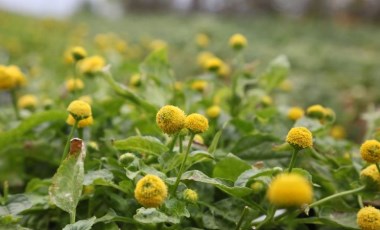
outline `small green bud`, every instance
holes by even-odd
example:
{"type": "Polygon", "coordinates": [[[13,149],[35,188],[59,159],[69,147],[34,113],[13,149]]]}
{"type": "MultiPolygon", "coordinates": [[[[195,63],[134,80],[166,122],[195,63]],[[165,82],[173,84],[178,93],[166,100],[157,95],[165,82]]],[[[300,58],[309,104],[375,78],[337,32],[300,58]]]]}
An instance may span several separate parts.
{"type": "Polygon", "coordinates": [[[134,161],[135,157],[135,155],[131,153],[124,153],[126,154],[122,154],[119,158],[119,164],[123,166],[127,166],[134,161]]]}
{"type": "Polygon", "coordinates": [[[183,196],[186,201],[192,203],[196,203],[198,200],[198,196],[197,192],[191,189],[187,189],[183,191],[183,196]]]}

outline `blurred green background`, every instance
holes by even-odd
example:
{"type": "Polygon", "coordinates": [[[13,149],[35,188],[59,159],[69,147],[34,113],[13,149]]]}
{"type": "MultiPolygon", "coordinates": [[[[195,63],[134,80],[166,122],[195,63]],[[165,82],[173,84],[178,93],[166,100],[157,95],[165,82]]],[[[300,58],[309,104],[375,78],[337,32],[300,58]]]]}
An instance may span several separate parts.
{"type": "Polygon", "coordinates": [[[299,1],[298,5],[283,6],[276,1],[224,1],[224,5],[211,0],[209,5],[201,1],[181,1],[192,3],[185,8],[181,5],[175,5],[177,1],[109,1],[111,6],[102,12],[94,1],[87,1],[70,16],[57,18],[41,15],[37,17],[19,13],[11,13],[4,10],[0,12],[0,64],[14,64],[19,66],[27,73],[31,86],[27,88],[28,93],[40,93],[44,97],[54,96],[72,70],[64,62],[64,52],[71,46],[82,45],[92,54],[101,54],[113,65],[118,66],[116,77],[123,82],[127,82],[131,75],[138,70],[138,65],[149,52],[149,43],[158,39],[168,43],[171,64],[177,79],[194,78],[201,73],[196,61],[197,55],[201,50],[195,43],[196,34],[203,33],[209,36],[210,44],[202,50],[210,51],[223,59],[229,59],[234,53],[228,46],[228,38],[235,33],[242,33],[248,38],[249,44],[245,52],[245,57],[252,65],[253,70],[262,70],[272,59],[281,54],[287,55],[291,64],[291,70],[288,87],[291,93],[274,95],[275,103],[285,103],[290,106],[301,106],[305,108],[313,104],[321,104],[334,109],[337,114],[337,123],[345,126],[351,139],[360,142],[365,128],[364,120],[361,115],[370,108],[375,108],[380,100],[380,93],[378,89],[380,82],[380,41],[380,31],[377,21],[379,4],[371,8],[364,4],[358,5],[358,1],[353,1],[345,7],[338,8],[315,3],[319,1],[299,1]],[[96,37],[100,34],[109,34],[126,43],[121,57],[100,49],[96,37]],[[112,11],[119,8],[124,10],[112,11]]]}

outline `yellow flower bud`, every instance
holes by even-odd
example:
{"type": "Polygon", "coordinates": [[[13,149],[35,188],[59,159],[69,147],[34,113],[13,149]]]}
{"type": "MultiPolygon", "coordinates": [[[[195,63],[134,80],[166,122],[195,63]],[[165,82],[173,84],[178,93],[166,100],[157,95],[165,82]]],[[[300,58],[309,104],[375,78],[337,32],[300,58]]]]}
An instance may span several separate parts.
{"type": "Polygon", "coordinates": [[[322,106],[318,104],[317,105],[313,105],[307,108],[307,113],[306,111],[307,116],[312,117],[310,118],[315,118],[320,119],[324,118],[326,111],[326,109],[322,106]]]}
{"type": "Polygon", "coordinates": [[[137,73],[135,74],[133,74],[130,78],[129,83],[131,86],[135,86],[136,87],[141,85],[141,75],[137,73]]]}
{"type": "Polygon", "coordinates": [[[247,45],[247,39],[241,34],[234,34],[234,35],[230,37],[229,41],[229,45],[234,49],[239,50],[243,48],[247,45]]]}
{"type": "Polygon", "coordinates": [[[183,196],[185,200],[191,203],[196,203],[198,200],[198,196],[197,192],[191,189],[185,189],[183,192],[183,196]]]}
{"type": "Polygon", "coordinates": [[[361,145],[360,150],[361,155],[363,159],[364,160],[370,163],[376,163],[380,162],[380,142],[376,140],[367,140],[361,145]]]}
{"type": "Polygon", "coordinates": [[[203,145],[204,144],[204,140],[202,136],[198,134],[197,133],[194,137],[194,140],[192,140],[196,143],[203,145]]]}
{"type": "Polygon", "coordinates": [[[198,80],[194,81],[191,85],[191,88],[194,90],[201,92],[205,91],[208,85],[207,81],[203,80],[198,80]]]}
{"type": "MultiPolygon", "coordinates": [[[[90,116],[89,117],[82,119],[78,122],[77,127],[78,128],[83,128],[89,126],[93,124],[93,118],[94,117],[90,116]]],[[[70,113],[66,121],[66,123],[71,126],[73,126],[75,122],[75,119],[74,118],[70,113]]]]}
{"type": "Polygon", "coordinates": [[[307,128],[303,127],[295,127],[290,130],[287,135],[286,140],[288,143],[296,148],[301,149],[302,149],[314,146],[313,145],[312,134],[307,128]]]}
{"type": "Polygon", "coordinates": [[[156,116],[156,122],[160,129],[165,133],[170,134],[174,134],[178,132],[184,127],[186,115],[185,115],[184,111],[175,106],[170,105],[166,105],[159,110],[156,116]]]}
{"type": "Polygon", "coordinates": [[[16,83],[15,84],[15,79],[11,76],[7,70],[7,67],[5,66],[0,65],[0,89],[4,89],[5,90],[14,88],[16,83]]]}
{"type": "Polygon", "coordinates": [[[33,110],[37,107],[38,101],[38,100],[35,95],[28,94],[23,96],[18,99],[18,104],[17,104],[19,108],[24,109],[28,109],[33,110]]]}
{"type": "Polygon", "coordinates": [[[7,71],[10,76],[14,79],[15,87],[20,87],[26,85],[26,79],[24,75],[21,70],[20,70],[18,66],[12,65],[10,66],[8,66],[6,71],[7,71]]]}
{"type": "Polygon", "coordinates": [[[95,74],[100,71],[102,70],[102,69],[105,65],[105,61],[103,57],[99,56],[90,56],[92,57],[88,57],[82,60],[78,63],[79,65],[79,71],[83,74],[88,74],[90,75],[95,74]]]}
{"type": "Polygon", "coordinates": [[[380,229],[380,210],[377,209],[371,206],[366,206],[368,207],[361,208],[357,214],[357,223],[361,230],[376,230],[380,229]]]}
{"type": "Polygon", "coordinates": [[[86,51],[83,47],[79,46],[77,46],[73,48],[72,47],[71,54],[74,60],[78,61],[83,59],[87,56],[87,52],[86,51]]]}
{"type": "Polygon", "coordinates": [[[218,72],[218,71],[221,67],[223,65],[223,61],[220,59],[216,57],[212,57],[208,59],[207,60],[205,63],[205,68],[210,71],[213,71],[218,72]]]}
{"type": "Polygon", "coordinates": [[[146,176],[139,180],[136,186],[134,193],[135,197],[138,202],[139,203],[145,207],[158,207],[162,204],[163,204],[167,196],[167,188],[165,184],[162,179],[157,176],[148,174],[146,176]]]}
{"type": "Polygon", "coordinates": [[[346,131],[344,127],[340,125],[334,125],[331,129],[330,134],[333,138],[338,139],[344,139],[346,136],[346,131]]]}
{"type": "Polygon", "coordinates": [[[293,107],[289,109],[288,114],[289,115],[287,115],[289,119],[295,121],[303,117],[304,115],[304,110],[302,108],[298,107],[293,107]]]}
{"type": "Polygon", "coordinates": [[[82,80],[81,79],[77,79],[71,78],[72,79],[68,79],[65,84],[65,87],[67,91],[71,92],[79,90],[82,90],[84,88],[84,84],[82,80]]]}
{"type": "Polygon", "coordinates": [[[197,62],[200,67],[205,68],[206,68],[206,64],[208,60],[214,57],[214,55],[210,52],[205,51],[200,53],[199,53],[197,57],[197,62]]]}
{"type": "Polygon", "coordinates": [[[185,120],[185,128],[189,129],[192,133],[202,133],[206,131],[207,131],[208,127],[209,127],[207,118],[200,114],[194,113],[189,115],[188,115],[185,120]]]}
{"type": "Polygon", "coordinates": [[[267,196],[270,202],[276,206],[288,208],[289,207],[300,207],[305,204],[311,204],[313,197],[313,192],[312,187],[309,181],[300,175],[295,173],[291,173],[289,174],[281,174],[274,178],[269,187],[267,192],[267,196]]]}
{"type": "Polygon", "coordinates": [[[273,101],[271,97],[267,95],[263,96],[261,99],[261,103],[265,106],[269,106],[273,104],[273,101]]]}
{"type": "Polygon", "coordinates": [[[71,102],[68,107],[67,110],[76,120],[81,120],[91,116],[92,114],[91,108],[89,104],[83,101],[79,100],[75,100],[71,102]]]}
{"type": "Polygon", "coordinates": [[[211,118],[215,118],[219,117],[219,116],[221,112],[221,108],[219,106],[215,105],[210,107],[209,107],[206,112],[206,115],[211,118]]]}
{"type": "Polygon", "coordinates": [[[380,190],[380,174],[375,164],[373,164],[363,169],[360,173],[360,178],[363,183],[367,186],[367,188],[376,190],[376,191],[380,190]]]}

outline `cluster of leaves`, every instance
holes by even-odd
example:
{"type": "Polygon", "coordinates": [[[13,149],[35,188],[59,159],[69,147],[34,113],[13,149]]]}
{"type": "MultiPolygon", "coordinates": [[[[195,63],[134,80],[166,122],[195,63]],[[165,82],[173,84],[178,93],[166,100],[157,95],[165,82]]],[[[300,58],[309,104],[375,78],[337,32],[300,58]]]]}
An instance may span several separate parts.
{"type": "MultiPolygon", "coordinates": [[[[0,210],[0,228],[7,229],[230,229],[249,229],[263,220],[269,206],[266,196],[266,190],[273,178],[287,166],[291,155],[291,148],[283,142],[290,127],[303,126],[311,130],[315,139],[314,148],[303,150],[299,155],[295,171],[306,176],[314,184],[315,200],[356,187],[359,182],[359,173],[362,166],[356,145],[346,140],[337,140],[329,135],[334,121],[324,123],[306,116],[295,122],[287,118],[287,101],[277,101],[270,103],[263,101],[264,97],[280,98],[287,93],[278,88],[286,80],[290,67],[287,57],[282,55],[276,58],[261,73],[246,67],[241,53],[227,61],[232,65],[232,73],[229,79],[222,79],[211,72],[202,72],[198,78],[208,80],[208,88],[201,92],[188,87],[193,80],[186,82],[181,90],[175,88],[176,79],[167,56],[167,50],[163,48],[154,51],[134,67],[141,74],[141,85],[134,87],[128,87],[115,81],[112,75],[113,67],[87,80],[93,84],[87,91],[96,99],[92,106],[95,124],[84,130],[85,153],[71,155],[61,163],[61,154],[69,131],[65,121],[67,114],[62,104],[57,104],[43,111],[39,110],[24,117],[23,121],[12,121],[6,131],[0,133],[1,174],[0,179],[8,181],[10,188],[4,182],[0,210]],[[216,98],[222,111],[218,117],[210,119],[210,130],[203,134],[204,143],[194,143],[186,163],[179,188],[158,208],[143,208],[134,197],[134,191],[137,181],[146,174],[153,174],[162,178],[171,191],[185,154],[177,145],[171,150],[171,138],[163,134],[155,124],[155,115],[161,105],[174,104],[189,112],[204,112],[215,103],[216,98]],[[187,202],[181,194],[187,187],[196,190],[200,199],[195,203],[187,202]],[[126,165],[117,159],[125,152],[133,153],[134,159],[126,165]],[[257,181],[264,186],[260,189],[250,186],[257,181]],[[78,221],[69,224],[74,215],[78,221]]],[[[278,210],[276,217],[268,228],[279,229],[307,229],[307,225],[320,225],[338,229],[356,229],[355,216],[360,204],[355,196],[348,196],[312,209],[309,216],[292,217],[292,210],[278,210]]],[[[373,199],[377,195],[363,193],[359,200],[373,199]]]]}

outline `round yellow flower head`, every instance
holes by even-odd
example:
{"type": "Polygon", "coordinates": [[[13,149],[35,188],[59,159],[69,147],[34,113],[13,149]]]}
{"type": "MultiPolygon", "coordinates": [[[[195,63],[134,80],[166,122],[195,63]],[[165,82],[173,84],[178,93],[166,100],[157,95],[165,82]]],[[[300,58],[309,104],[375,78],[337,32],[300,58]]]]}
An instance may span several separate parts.
{"type": "Polygon", "coordinates": [[[361,171],[360,176],[361,181],[365,184],[368,188],[376,190],[380,190],[380,174],[375,164],[372,164],[361,171]]]}
{"type": "Polygon", "coordinates": [[[279,86],[280,89],[285,92],[289,92],[293,90],[293,86],[292,82],[288,80],[284,80],[279,86]]]}
{"type": "Polygon", "coordinates": [[[103,57],[99,56],[92,56],[84,59],[79,62],[79,69],[82,74],[94,74],[100,71],[105,65],[105,61],[103,57]]]}
{"type": "Polygon", "coordinates": [[[205,91],[208,85],[207,81],[203,80],[197,80],[193,82],[192,81],[191,88],[194,90],[201,92],[205,91]]]}
{"type": "Polygon", "coordinates": [[[361,230],[376,230],[380,229],[380,210],[377,209],[371,206],[366,206],[368,207],[361,208],[357,214],[357,223],[361,230]]]}
{"type": "Polygon", "coordinates": [[[194,113],[189,115],[188,115],[185,120],[185,128],[189,129],[192,133],[202,133],[208,130],[208,126],[209,127],[207,118],[200,114],[194,113]]]}
{"type": "MultiPolygon", "coordinates": [[[[93,117],[91,116],[88,117],[80,120],[77,125],[77,128],[83,128],[89,126],[93,124],[93,117]]],[[[66,121],[66,123],[71,126],[73,126],[75,122],[75,119],[74,118],[70,113],[66,121]]]]}
{"type": "Polygon", "coordinates": [[[229,45],[234,49],[239,50],[243,48],[247,45],[247,39],[241,34],[234,34],[234,35],[230,37],[229,41],[229,45]]]}
{"type": "Polygon", "coordinates": [[[179,108],[175,106],[170,105],[166,105],[161,108],[158,112],[156,116],[156,122],[160,129],[165,133],[170,134],[174,134],[178,132],[184,127],[186,115],[185,115],[184,111],[179,108]]]}
{"type": "Polygon", "coordinates": [[[216,57],[212,57],[208,59],[207,60],[205,63],[205,68],[210,71],[213,71],[218,72],[218,71],[221,67],[223,65],[223,61],[220,59],[216,57]]]}
{"type": "Polygon", "coordinates": [[[8,66],[6,71],[7,71],[9,75],[13,78],[14,78],[15,87],[20,87],[26,85],[26,80],[25,76],[22,72],[18,66],[12,65],[10,66],[8,66]]]}
{"type": "Polygon", "coordinates": [[[146,176],[139,180],[136,186],[134,193],[135,197],[138,202],[139,203],[145,207],[158,207],[162,204],[163,204],[167,196],[167,188],[165,184],[162,179],[157,176],[148,174],[146,176]]]}
{"type": "Polygon", "coordinates": [[[72,79],[68,79],[65,83],[65,87],[67,91],[71,92],[79,90],[82,90],[84,88],[84,84],[82,80],[81,79],[77,79],[71,78],[72,79]]]}
{"type": "Polygon", "coordinates": [[[86,51],[83,47],[79,46],[77,46],[71,49],[71,54],[74,60],[78,61],[83,59],[87,56],[87,52],[86,51]]]}
{"type": "Polygon", "coordinates": [[[294,147],[300,149],[309,148],[307,147],[312,147],[313,143],[312,136],[312,134],[307,128],[303,127],[293,127],[288,133],[286,138],[286,142],[287,142],[294,147]]]}
{"type": "Polygon", "coordinates": [[[88,103],[81,100],[75,100],[71,102],[68,107],[67,110],[76,120],[81,120],[90,117],[92,114],[91,108],[89,104],[88,103]]]}
{"type": "Polygon", "coordinates": [[[5,90],[14,88],[15,84],[15,80],[9,73],[6,66],[0,65],[0,89],[4,89],[5,90]]]}
{"type": "Polygon", "coordinates": [[[333,138],[338,139],[344,139],[346,136],[346,131],[344,127],[340,125],[335,125],[331,128],[330,133],[330,134],[333,138]]]}
{"type": "Polygon", "coordinates": [[[290,108],[287,115],[289,119],[295,121],[303,117],[304,115],[304,110],[302,108],[298,107],[294,107],[290,108]]]}
{"type": "Polygon", "coordinates": [[[270,202],[271,203],[279,207],[300,207],[305,204],[311,204],[313,197],[313,192],[312,187],[310,183],[307,179],[300,175],[295,173],[288,174],[280,174],[276,177],[273,180],[269,186],[267,193],[267,196],[270,202]]]}
{"type": "Polygon", "coordinates": [[[208,46],[209,44],[209,38],[206,34],[202,33],[201,33],[197,35],[196,38],[196,43],[199,47],[204,48],[208,46]]]}
{"type": "Polygon", "coordinates": [[[211,52],[203,51],[204,52],[200,52],[197,57],[197,62],[200,67],[205,68],[206,68],[206,64],[208,60],[214,57],[214,56],[211,52]]]}
{"type": "Polygon", "coordinates": [[[215,105],[214,105],[210,107],[209,107],[206,112],[206,115],[211,118],[215,118],[219,117],[219,116],[221,112],[221,108],[219,106],[215,105]]]}
{"type": "Polygon", "coordinates": [[[134,73],[131,77],[130,76],[129,83],[131,86],[135,86],[136,87],[141,85],[141,75],[137,73],[135,75],[134,73]]]}
{"type": "Polygon", "coordinates": [[[196,203],[198,200],[198,196],[197,192],[191,189],[185,189],[183,192],[183,196],[185,200],[191,203],[196,203]]]}
{"type": "Polygon", "coordinates": [[[67,64],[70,64],[74,62],[73,55],[72,57],[71,49],[67,49],[67,51],[66,49],[63,55],[64,62],[67,64]]]}
{"type": "Polygon", "coordinates": [[[19,108],[23,109],[27,109],[34,110],[36,107],[38,103],[36,96],[28,94],[23,96],[18,99],[18,104],[17,104],[19,108]]]}
{"type": "Polygon", "coordinates": [[[267,95],[264,96],[260,98],[262,99],[260,99],[262,104],[265,106],[269,106],[273,104],[273,101],[271,97],[267,95]]]}
{"type": "Polygon", "coordinates": [[[361,145],[360,150],[361,155],[364,160],[370,163],[376,163],[380,162],[380,142],[376,140],[367,140],[361,145]]]}
{"type": "Polygon", "coordinates": [[[126,53],[128,46],[126,42],[120,39],[118,39],[115,43],[115,48],[114,46],[115,50],[116,50],[120,53],[122,53],[120,54],[126,53]]]}
{"type": "Polygon", "coordinates": [[[307,108],[307,113],[306,111],[307,116],[312,117],[310,118],[315,118],[320,119],[324,118],[326,111],[326,109],[322,106],[318,104],[317,105],[313,105],[307,108]]]}

